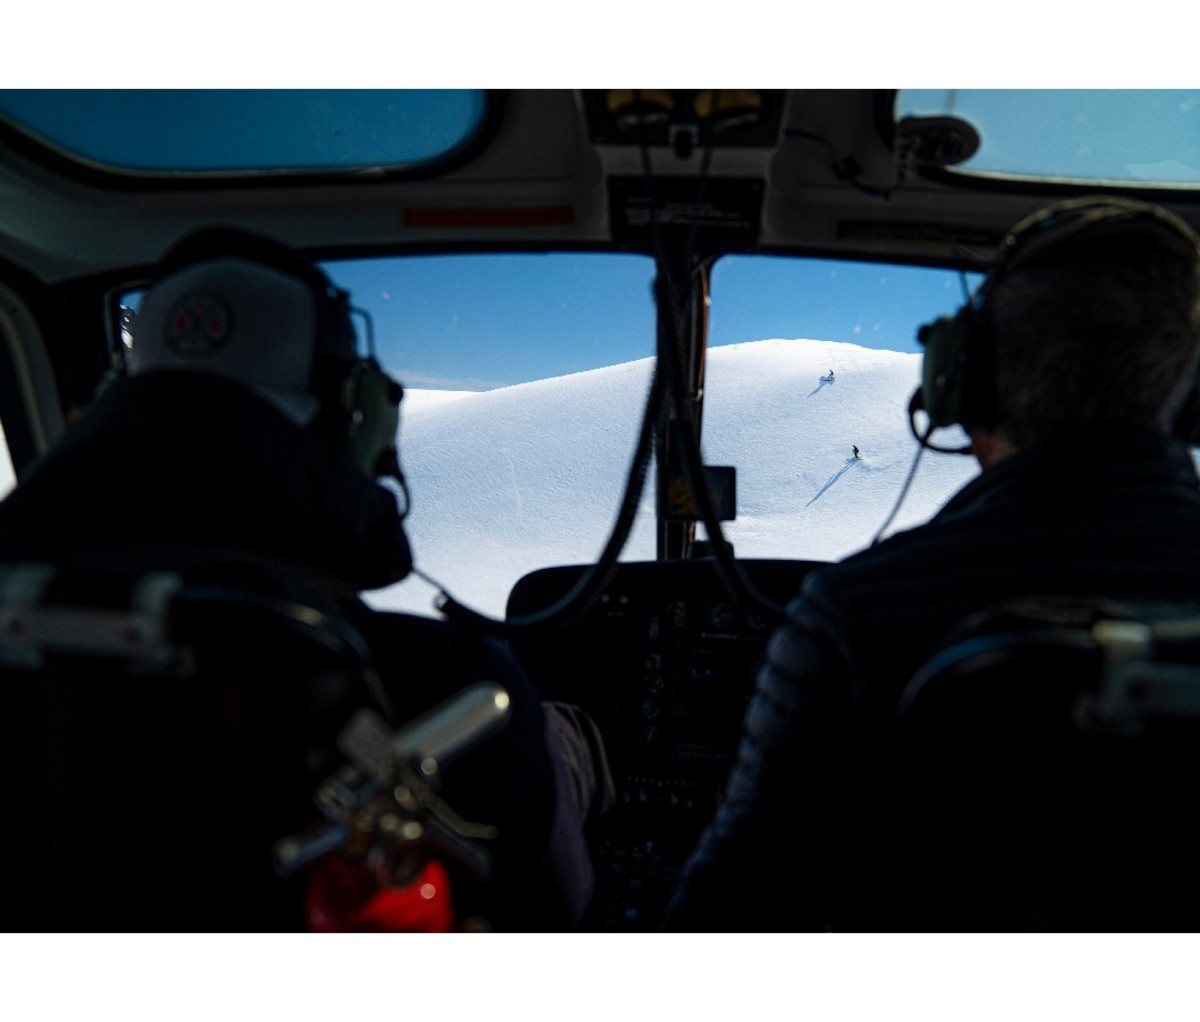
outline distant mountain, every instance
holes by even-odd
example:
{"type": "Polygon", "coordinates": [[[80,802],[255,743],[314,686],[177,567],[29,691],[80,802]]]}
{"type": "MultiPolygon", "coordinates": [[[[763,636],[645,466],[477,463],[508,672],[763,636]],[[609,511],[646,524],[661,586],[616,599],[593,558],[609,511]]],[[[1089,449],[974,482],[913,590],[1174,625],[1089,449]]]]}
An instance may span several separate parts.
{"type": "MultiPolygon", "coordinates": [[[[418,567],[446,586],[456,598],[491,615],[502,615],[508,591],[521,574],[540,566],[586,562],[598,556],[611,529],[628,470],[653,365],[650,359],[474,394],[409,391],[402,411],[400,455],[414,500],[408,526],[418,567]]],[[[918,447],[907,425],[906,408],[919,377],[920,357],[837,342],[806,340],[765,340],[709,349],[702,449],[707,464],[736,466],[738,516],[724,531],[740,556],[835,559],[868,545],[893,508],[918,447]]],[[[893,530],[924,521],[978,470],[973,458],[925,453],[893,530]]],[[[370,596],[373,605],[429,614],[434,590],[416,578],[370,596]]],[[[653,559],[653,476],[651,472],[625,559],[653,559]]]]}

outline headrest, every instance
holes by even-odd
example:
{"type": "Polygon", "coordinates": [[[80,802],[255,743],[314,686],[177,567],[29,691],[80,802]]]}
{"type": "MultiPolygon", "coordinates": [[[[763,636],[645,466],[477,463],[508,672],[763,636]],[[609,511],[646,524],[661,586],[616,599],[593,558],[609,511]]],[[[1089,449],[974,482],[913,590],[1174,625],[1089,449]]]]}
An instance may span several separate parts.
{"type": "Polygon", "coordinates": [[[131,377],[158,370],[182,370],[218,374],[246,386],[271,403],[297,425],[308,425],[320,409],[316,388],[318,370],[329,361],[350,362],[357,356],[347,308],[347,296],[333,287],[324,274],[285,247],[254,235],[226,229],[205,231],[184,240],[164,258],[161,274],[150,286],[132,326],[132,345],[126,368],[131,377]]]}

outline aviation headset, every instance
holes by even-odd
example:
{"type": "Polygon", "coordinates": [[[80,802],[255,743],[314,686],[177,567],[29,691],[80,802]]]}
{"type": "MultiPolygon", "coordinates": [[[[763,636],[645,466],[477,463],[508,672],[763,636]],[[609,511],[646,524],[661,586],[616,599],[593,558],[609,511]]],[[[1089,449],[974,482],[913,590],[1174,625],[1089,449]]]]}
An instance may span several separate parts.
{"type": "MultiPolygon", "coordinates": [[[[369,478],[391,477],[404,484],[395,449],[403,387],[381,368],[370,349],[365,357],[359,356],[348,293],[336,287],[324,272],[279,242],[234,228],[206,228],[183,239],[165,255],[147,293],[147,303],[156,286],[176,274],[200,263],[228,259],[244,260],[281,274],[302,284],[312,298],[311,376],[305,389],[317,400],[313,427],[330,435],[354,466],[369,478]]],[[[233,330],[232,324],[217,320],[217,328],[233,330]]],[[[139,324],[134,323],[135,347],[139,324]]],[[[168,331],[172,327],[166,322],[161,329],[168,331]]]]}
{"type": "MultiPolygon", "coordinates": [[[[925,442],[934,428],[962,425],[965,429],[996,426],[999,413],[996,392],[995,340],[987,300],[998,284],[1017,270],[1038,262],[1051,262],[1095,244],[1101,236],[1153,238],[1157,243],[1194,263],[1200,260],[1200,239],[1182,219],[1159,206],[1117,197],[1091,197],[1059,202],[1019,222],[1005,240],[986,279],[975,295],[952,316],[945,316],[921,327],[917,338],[923,346],[922,381],[910,402],[909,417],[915,435],[915,412],[924,410],[930,419],[927,433],[918,440],[937,451],[966,454],[971,448],[934,447],[925,442]]],[[[1200,393],[1193,389],[1175,423],[1176,434],[1189,443],[1200,443],[1200,393]]]]}

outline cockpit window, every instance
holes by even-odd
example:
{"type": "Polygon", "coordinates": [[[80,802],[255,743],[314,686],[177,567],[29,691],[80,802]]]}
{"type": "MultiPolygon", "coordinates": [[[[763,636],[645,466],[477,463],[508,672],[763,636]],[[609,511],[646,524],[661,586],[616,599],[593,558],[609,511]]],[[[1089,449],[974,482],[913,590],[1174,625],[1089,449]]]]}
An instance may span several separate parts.
{"type": "MultiPolygon", "coordinates": [[[[981,280],[980,275],[926,267],[737,255],[720,260],[713,270],[702,445],[706,464],[736,467],[737,517],[722,528],[739,557],[834,560],[865,548],[887,524],[887,533],[925,521],[979,469],[973,458],[925,451],[895,517],[889,521],[919,448],[909,422],[908,403],[920,380],[922,350],[916,338],[920,325],[954,312],[981,280]]],[[[932,439],[941,446],[959,446],[967,440],[960,429],[940,431],[932,439]]]]}
{"type": "Polygon", "coordinates": [[[1184,186],[1200,186],[1200,90],[900,90],[896,100],[896,116],[949,116],[968,121],[978,134],[979,145],[975,154],[953,168],[956,173],[1017,179],[1058,180],[1092,184],[1184,186]]]}
{"type": "Polygon", "coordinates": [[[15,476],[6,440],[2,428],[0,428],[0,499],[7,495],[15,485],[15,476]]]}
{"type": "Polygon", "coordinates": [[[485,121],[487,94],[480,90],[165,90],[0,90],[0,119],[64,156],[106,171],[173,178],[300,173],[396,172],[439,162],[467,146],[479,133],[485,121]]]}
{"type": "MultiPolygon", "coordinates": [[[[561,254],[443,255],[328,263],[324,268],[368,315],[377,358],[405,386],[398,452],[413,502],[406,524],[418,567],[462,603],[493,616],[503,616],[509,590],[521,576],[541,566],[593,563],[603,549],[617,517],[651,379],[654,348],[653,261],[643,255],[561,254]]],[[[374,605],[432,615],[435,590],[416,575],[368,598],[374,605]]],[[[648,482],[638,523],[623,556],[628,559],[654,559],[653,490],[648,482]]]]}

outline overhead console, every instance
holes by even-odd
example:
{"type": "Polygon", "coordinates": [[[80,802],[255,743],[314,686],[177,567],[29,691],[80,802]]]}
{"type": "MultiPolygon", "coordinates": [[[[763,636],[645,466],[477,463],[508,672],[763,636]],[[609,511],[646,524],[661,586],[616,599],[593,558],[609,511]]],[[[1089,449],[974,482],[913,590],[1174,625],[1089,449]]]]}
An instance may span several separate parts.
{"type": "Polygon", "coordinates": [[[583,90],[581,94],[592,140],[599,145],[668,146],[683,159],[699,147],[739,148],[774,148],[778,143],[786,109],[787,93],[783,90],[635,90],[613,89],[609,90],[583,90]]]}
{"type": "MultiPolygon", "coordinates": [[[[712,560],[620,563],[604,594],[574,621],[550,633],[519,634],[509,642],[544,698],[578,704],[592,715],[603,733],[617,788],[617,804],[590,835],[597,865],[598,888],[590,925],[599,930],[655,930],[681,864],[712,815],[735,754],[743,716],[769,636],[780,619],[760,611],[742,613],[726,593],[712,560]]],[[[510,619],[538,612],[564,596],[588,566],[563,566],[535,571],[518,582],[509,597],[507,614],[510,619]]],[[[761,560],[738,562],[760,594],[781,606],[798,592],[802,579],[818,562],[761,560]]]]}

